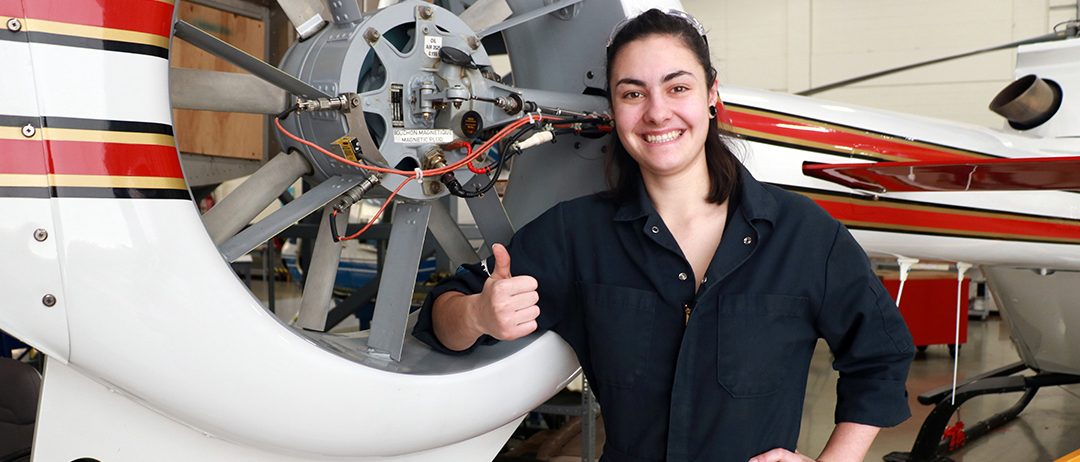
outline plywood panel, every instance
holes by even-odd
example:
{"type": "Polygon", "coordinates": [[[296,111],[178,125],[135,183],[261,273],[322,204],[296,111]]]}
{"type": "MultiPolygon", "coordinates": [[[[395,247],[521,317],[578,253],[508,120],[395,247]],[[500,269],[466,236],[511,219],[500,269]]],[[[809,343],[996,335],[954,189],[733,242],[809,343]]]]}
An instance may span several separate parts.
{"type": "MultiPolygon", "coordinates": [[[[178,145],[181,152],[248,159],[261,159],[263,152],[263,116],[255,114],[245,114],[175,109],[173,113],[178,145]]],[[[256,57],[264,57],[265,35],[264,22],[181,0],[176,4],[179,18],[211,34],[256,57]]],[[[242,73],[240,69],[213,56],[177,38],[173,43],[171,63],[173,67],[178,67],[242,73]]]]}

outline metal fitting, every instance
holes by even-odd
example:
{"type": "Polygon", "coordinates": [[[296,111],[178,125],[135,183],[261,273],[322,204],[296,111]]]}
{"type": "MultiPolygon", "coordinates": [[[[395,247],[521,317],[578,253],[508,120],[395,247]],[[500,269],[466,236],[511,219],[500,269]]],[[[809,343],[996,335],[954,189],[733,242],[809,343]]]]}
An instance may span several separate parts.
{"type": "Polygon", "coordinates": [[[421,20],[429,20],[433,17],[434,11],[433,7],[429,6],[420,6],[417,10],[418,15],[421,20]]]}
{"type": "Polygon", "coordinates": [[[438,169],[446,166],[446,160],[443,150],[436,148],[430,150],[425,158],[424,163],[427,169],[438,169]]]}
{"type": "Polygon", "coordinates": [[[16,18],[10,18],[7,22],[7,28],[12,32],[19,32],[22,27],[21,21],[16,18]]]}
{"type": "Polygon", "coordinates": [[[54,306],[56,304],[57,300],[55,296],[51,294],[47,294],[43,297],[42,302],[45,306],[50,307],[54,306]]]}
{"type": "Polygon", "coordinates": [[[366,179],[356,186],[343,193],[339,201],[334,207],[339,213],[345,213],[354,204],[362,199],[365,194],[382,181],[386,174],[380,172],[369,175],[366,179]]]}
{"type": "Polygon", "coordinates": [[[481,41],[478,37],[474,36],[471,36],[467,38],[467,42],[470,47],[474,50],[476,50],[480,47],[481,43],[481,41]]]}
{"type": "Polygon", "coordinates": [[[424,81],[419,87],[417,91],[419,97],[420,115],[426,121],[431,119],[435,114],[433,102],[429,97],[437,92],[437,88],[432,81],[424,81]]]}
{"type": "Polygon", "coordinates": [[[48,237],[48,232],[44,229],[40,229],[39,227],[34,233],[34,237],[37,241],[41,242],[45,241],[48,237]]]}
{"type": "Polygon", "coordinates": [[[36,132],[36,130],[34,126],[30,124],[26,124],[28,125],[23,126],[21,130],[22,133],[25,137],[30,138],[34,136],[36,132]]]}
{"type": "MultiPolygon", "coordinates": [[[[333,97],[325,98],[320,98],[313,100],[301,100],[297,102],[298,107],[298,111],[310,112],[336,110],[346,110],[352,107],[352,102],[349,94],[344,94],[333,97]]],[[[358,95],[355,100],[357,105],[360,103],[358,95]]]]}
{"type": "Polygon", "coordinates": [[[376,29],[372,28],[368,28],[364,33],[364,39],[372,45],[380,39],[381,35],[376,29]]]}

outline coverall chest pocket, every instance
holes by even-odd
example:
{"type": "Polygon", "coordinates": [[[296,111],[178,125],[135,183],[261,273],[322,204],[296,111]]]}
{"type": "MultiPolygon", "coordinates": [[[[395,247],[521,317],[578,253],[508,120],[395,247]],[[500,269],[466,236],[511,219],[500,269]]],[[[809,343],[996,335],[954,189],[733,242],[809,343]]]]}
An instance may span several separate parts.
{"type": "Polygon", "coordinates": [[[780,295],[760,294],[723,295],[719,300],[718,320],[718,381],[733,397],[754,397],[772,394],[779,389],[792,369],[794,358],[803,356],[798,349],[805,348],[808,338],[815,337],[809,313],[809,304],[806,298],[780,295]]]}
{"type": "Polygon", "coordinates": [[[584,315],[590,359],[593,365],[594,375],[593,379],[605,384],[618,387],[629,387],[647,373],[652,330],[657,295],[653,292],[639,289],[580,282],[579,287],[584,315]]]}

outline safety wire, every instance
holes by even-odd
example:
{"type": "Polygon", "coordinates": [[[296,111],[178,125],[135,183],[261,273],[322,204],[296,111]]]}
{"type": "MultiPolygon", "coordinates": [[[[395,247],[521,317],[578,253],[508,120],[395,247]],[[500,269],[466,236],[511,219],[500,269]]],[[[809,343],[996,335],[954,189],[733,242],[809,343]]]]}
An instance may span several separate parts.
{"type": "MultiPolygon", "coordinates": [[[[372,166],[351,161],[335,154],[313,143],[298,137],[289,132],[280,125],[280,117],[275,117],[275,124],[278,130],[294,141],[313,148],[321,153],[348,165],[371,171],[406,176],[405,180],[393,191],[376,213],[360,231],[352,235],[340,238],[337,240],[348,240],[355,239],[363,233],[373,224],[403,187],[411,180],[432,176],[442,175],[458,169],[463,166],[468,165],[480,155],[488,150],[511,132],[527,124],[548,120],[555,121],[560,119],[544,115],[534,116],[530,115],[513,121],[499,131],[475,150],[468,145],[468,154],[463,159],[443,167],[426,170],[417,169],[413,171],[406,171],[372,166]]],[[[335,217],[339,213],[335,210],[331,215],[330,219],[336,229],[335,217]]]]}

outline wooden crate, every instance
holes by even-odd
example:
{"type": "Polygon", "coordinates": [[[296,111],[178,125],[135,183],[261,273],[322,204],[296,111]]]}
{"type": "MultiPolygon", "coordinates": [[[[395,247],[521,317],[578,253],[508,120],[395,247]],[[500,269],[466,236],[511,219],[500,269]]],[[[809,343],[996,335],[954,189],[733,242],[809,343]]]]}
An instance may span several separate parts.
{"type": "MultiPolygon", "coordinates": [[[[173,114],[177,143],[181,152],[212,156],[248,159],[262,159],[264,150],[264,128],[263,115],[174,109],[173,114]]],[[[181,0],[177,4],[177,14],[179,18],[217,37],[254,56],[263,58],[265,53],[265,25],[262,21],[181,0]]],[[[171,66],[177,67],[243,73],[240,69],[179,39],[172,41],[171,66]]]]}

